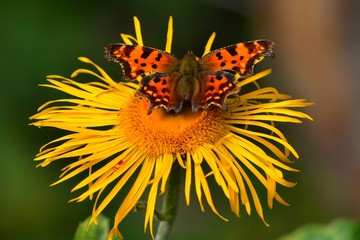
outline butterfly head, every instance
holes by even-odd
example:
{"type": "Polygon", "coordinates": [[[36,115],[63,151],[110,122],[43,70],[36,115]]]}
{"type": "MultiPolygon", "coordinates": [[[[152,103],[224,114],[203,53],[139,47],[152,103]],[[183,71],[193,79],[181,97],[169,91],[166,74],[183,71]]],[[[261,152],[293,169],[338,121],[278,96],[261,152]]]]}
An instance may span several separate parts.
{"type": "Polygon", "coordinates": [[[198,59],[193,53],[190,49],[187,54],[181,59],[180,64],[180,72],[184,75],[190,75],[195,76],[200,66],[198,59]]]}

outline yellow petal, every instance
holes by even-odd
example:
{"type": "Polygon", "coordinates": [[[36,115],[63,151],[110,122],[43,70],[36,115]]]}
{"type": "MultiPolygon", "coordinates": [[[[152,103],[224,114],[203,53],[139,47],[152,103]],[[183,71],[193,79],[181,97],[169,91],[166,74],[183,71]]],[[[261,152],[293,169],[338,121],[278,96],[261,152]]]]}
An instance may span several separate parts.
{"type": "Polygon", "coordinates": [[[165,49],[166,52],[171,53],[172,42],[173,38],[173,19],[171,15],[169,18],[168,24],[167,37],[165,49]]]}

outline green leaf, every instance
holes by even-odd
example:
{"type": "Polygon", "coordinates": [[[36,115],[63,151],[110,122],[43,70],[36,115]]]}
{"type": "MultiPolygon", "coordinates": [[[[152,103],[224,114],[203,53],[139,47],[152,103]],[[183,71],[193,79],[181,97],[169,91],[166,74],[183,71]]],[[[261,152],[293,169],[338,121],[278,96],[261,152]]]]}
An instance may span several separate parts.
{"type": "Polygon", "coordinates": [[[311,224],[305,225],[299,228],[293,232],[289,234],[282,236],[278,240],[336,240],[360,240],[360,222],[355,220],[345,219],[336,219],[327,225],[319,224],[311,224]]]}
{"type": "MultiPolygon", "coordinates": [[[[91,217],[91,216],[84,220],[84,221],[80,222],[77,228],[74,238],[74,240],[107,240],[108,235],[110,227],[109,226],[110,220],[101,214],[97,219],[98,220],[98,224],[91,224],[89,228],[88,225],[90,221],[91,217]]],[[[117,238],[113,238],[113,240],[119,239],[117,238]]]]}

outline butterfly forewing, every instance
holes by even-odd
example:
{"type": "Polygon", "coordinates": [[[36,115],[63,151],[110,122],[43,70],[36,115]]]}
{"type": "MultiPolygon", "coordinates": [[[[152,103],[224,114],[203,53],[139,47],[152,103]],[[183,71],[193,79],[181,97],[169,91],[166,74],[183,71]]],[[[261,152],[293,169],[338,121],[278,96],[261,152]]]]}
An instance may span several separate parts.
{"type": "Polygon", "coordinates": [[[160,73],[166,73],[174,71],[174,67],[175,68],[178,61],[174,56],[169,53],[149,47],[117,43],[105,46],[105,60],[116,62],[122,65],[123,72],[125,80],[135,80],[139,76],[145,73],[149,74],[160,73]]]}
{"type": "Polygon", "coordinates": [[[274,57],[274,43],[270,40],[256,40],[232,45],[219,49],[209,53],[199,60],[203,67],[204,71],[215,72],[220,70],[224,70],[233,71],[239,73],[241,77],[245,77],[249,76],[253,74],[254,65],[261,60],[266,57],[274,57]]]}
{"type": "Polygon", "coordinates": [[[153,109],[161,107],[168,111],[181,112],[184,102],[191,99],[192,111],[197,111],[201,109],[207,110],[212,105],[219,107],[225,110],[226,108],[225,100],[229,95],[237,93],[239,89],[236,84],[237,75],[243,78],[253,74],[255,64],[266,57],[274,57],[274,43],[269,40],[258,40],[231,45],[209,53],[202,58],[198,59],[190,52],[180,61],[174,56],[169,53],[152,48],[143,46],[128,45],[119,43],[107,45],[105,48],[105,60],[112,61],[121,64],[124,74],[123,79],[132,81],[137,79],[141,82],[141,86],[137,92],[137,96],[148,99],[149,105],[148,113],[150,114],[153,109]]]}

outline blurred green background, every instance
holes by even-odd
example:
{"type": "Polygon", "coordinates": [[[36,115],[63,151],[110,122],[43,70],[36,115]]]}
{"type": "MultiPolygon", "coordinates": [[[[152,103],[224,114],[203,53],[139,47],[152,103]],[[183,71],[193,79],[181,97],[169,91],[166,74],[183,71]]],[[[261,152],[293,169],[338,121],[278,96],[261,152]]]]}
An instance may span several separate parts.
{"type": "MultiPolygon", "coordinates": [[[[232,215],[222,194],[214,195],[219,211],[231,220],[225,223],[207,208],[205,213],[201,212],[194,194],[190,207],[186,207],[182,198],[171,238],[175,240],[216,239],[275,239],[304,224],[316,222],[326,223],[337,217],[360,218],[360,192],[358,187],[360,178],[360,117],[359,82],[360,31],[359,2],[348,0],[343,1],[311,0],[293,1],[235,0],[133,1],[1,1],[0,8],[0,67],[1,71],[0,166],[0,239],[71,239],[79,222],[86,218],[91,212],[92,203],[88,201],[80,204],[66,202],[77,195],[69,193],[76,181],[69,181],[54,188],[48,185],[57,180],[60,170],[67,163],[56,163],[44,169],[37,168],[33,158],[43,144],[55,138],[56,132],[51,129],[40,129],[28,126],[30,116],[36,113],[38,107],[49,100],[64,96],[58,92],[39,87],[38,84],[45,83],[45,76],[49,74],[68,76],[76,69],[85,66],[76,59],[79,55],[89,57],[109,72],[114,79],[120,79],[121,71],[117,66],[103,61],[103,45],[120,41],[119,33],[134,34],[132,16],[138,16],[141,21],[145,45],[164,49],[167,23],[169,15],[174,16],[174,32],[173,53],[181,58],[190,49],[200,56],[208,38],[213,31],[218,33],[212,49],[243,41],[264,38],[272,39],[276,44],[276,59],[263,61],[256,69],[273,68],[273,73],[262,83],[277,87],[280,91],[290,94],[296,98],[305,98],[317,104],[305,110],[316,120],[299,125],[284,124],[279,125],[301,156],[294,166],[302,171],[297,174],[292,174],[287,177],[299,184],[293,189],[279,189],[280,193],[292,206],[288,208],[276,203],[272,211],[266,208],[266,196],[262,196],[266,221],[272,225],[267,229],[254,211],[249,217],[242,208],[240,219],[232,215]]],[[[150,234],[143,234],[143,213],[131,213],[119,227],[126,239],[150,239],[150,234]]],[[[112,217],[119,203],[114,202],[104,211],[107,216],[112,217]]]]}

